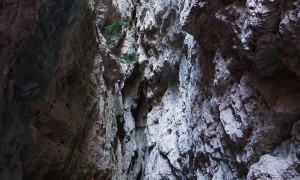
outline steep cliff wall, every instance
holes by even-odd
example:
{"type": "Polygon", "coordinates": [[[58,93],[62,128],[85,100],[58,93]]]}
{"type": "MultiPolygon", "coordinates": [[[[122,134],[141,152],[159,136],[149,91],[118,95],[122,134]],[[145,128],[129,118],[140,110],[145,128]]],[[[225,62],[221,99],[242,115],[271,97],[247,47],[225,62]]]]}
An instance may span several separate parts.
{"type": "Polygon", "coordinates": [[[97,111],[96,102],[98,82],[95,80],[99,70],[95,57],[99,50],[93,23],[96,16],[89,9],[87,1],[21,1],[7,1],[1,1],[1,89],[1,110],[0,133],[1,151],[0,166],[0,179],[58,179],[69,179],[72,174],[77,177],[81,177],[81,172],[76,170],[79,160],[84,159],[82,155],[83,143],[87,137],[83,136],[92,122],[91,112],[97,111]]]}
{"type": "Polygon", "coordinates": [[[0,179],[188,179],[298,179],[300,175],[299,163],[300,131],[299,127],[300,99],[299,61],[300,55],[300,1],[265,0],[227,1],[187,0],[128,1],[118,0],[48,0],[42,1],[30,0],[22,1],[2,0],[0,4],[0,52],[1,56],[0,95],[0,179]]]}

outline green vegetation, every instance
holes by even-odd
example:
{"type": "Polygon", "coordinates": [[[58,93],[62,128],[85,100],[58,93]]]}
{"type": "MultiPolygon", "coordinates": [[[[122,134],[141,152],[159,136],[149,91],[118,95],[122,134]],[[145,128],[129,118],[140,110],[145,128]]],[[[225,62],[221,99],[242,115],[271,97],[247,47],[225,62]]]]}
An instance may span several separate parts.
{"type": "MultiPolygon", "coordinates": [[[[123,35],[124,35],[123,28],[125,24],[125,23],[124,19],[120,18],[118,18],[113,20],[104,27],[103,33],[106,37],[107,38],[106,45],[111,51],[113,53],[117,53],[114,51],[118,51],[116,49],[116,43],[121,40],[120,39],[124,38],[123,35]]],[[[121,55],[121,58],[125,60],[127,62],[136,62],[138,59],[138,57],[136,53],[132,52],[126,52],[121,55]]]]}
{"type": "Polygon", "coordinates": [[[108,40],[106,43],[107,47],[110,49],[114,49],[115,45],[113,41],[112,40],[108,40]]]}
{"type": "Polygon", "coordinates": [[[103,34],[106,35],[107,40],[106,43],[107,47],[112,50],[114,50],[115,47],[118,40],[119,42],[120,38],[122,38],[124,34],[123,31],[123,27],[125,23],[125,22],[122,18],[118,18],[113,20],[104,27],[103,34]]]}
{"type": "Polygon", "coordinates": [[[117,36],[121,37],[123,35],[122,28],[125,22],[122,18],[118,18],[114,20],[104,27],[104,34],[106,34],[112,36],[117,36]]]}
{"type": "Polygon", "coordinates": [[[133,52],[131,53],[127,53],[129,52],[122,54],[122,56],[121,57],[127,61],[132,62],[139,60],[138,59],[137,55],[135,55],[137,54],[133,52]]]}

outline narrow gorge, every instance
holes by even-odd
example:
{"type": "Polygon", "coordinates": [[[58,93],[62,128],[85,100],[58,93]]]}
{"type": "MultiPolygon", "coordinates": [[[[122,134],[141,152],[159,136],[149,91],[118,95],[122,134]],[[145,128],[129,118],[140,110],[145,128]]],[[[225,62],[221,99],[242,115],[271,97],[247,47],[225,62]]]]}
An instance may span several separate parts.
{"type": "Polygon", "coordinates": [[[85,0],[0,0],[0,180],[171,180],[224,180],[247,179],[271,180],[300,179],[300,0],[85,0]]]}

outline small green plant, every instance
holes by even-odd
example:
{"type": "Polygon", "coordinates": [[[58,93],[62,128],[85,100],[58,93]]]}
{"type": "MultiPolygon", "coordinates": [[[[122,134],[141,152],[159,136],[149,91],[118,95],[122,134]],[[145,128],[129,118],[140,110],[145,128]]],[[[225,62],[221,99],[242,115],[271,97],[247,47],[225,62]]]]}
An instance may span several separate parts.
{"type": "Polygon", "coordinates": [[[123,35],[122,30],[122,28],[124,24],[124,20],[122,18],[118,18],[116,19],[111,22],[105,27],[104,28],[104,34],[110,35],[113,36],[111,35],[119,36],[119,37],[123,35]]]}
{"type": "Polygon", "coordinates": [[[108,40],[106,43],[107,47],[110,49],[114,49],[115,46],[113,41],[112,40],[108,40]]]}
{"type": "Polygon", "coordinates": [[[130,53],[127,52],[127,53],[122,54],[121,58],[125,59],[127,61],[132,62],[137,61],[138,57],[137,56],[134,52],[130,53]]]}

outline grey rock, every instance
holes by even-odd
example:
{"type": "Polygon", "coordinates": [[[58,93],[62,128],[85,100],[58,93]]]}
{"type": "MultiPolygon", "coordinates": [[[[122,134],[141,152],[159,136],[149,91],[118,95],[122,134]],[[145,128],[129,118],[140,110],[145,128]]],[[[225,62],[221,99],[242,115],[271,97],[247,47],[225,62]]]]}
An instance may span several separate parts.
{"type": "Polygon", "coordinates": [[[47,1],[30,0],[25,2],[2,1],[0,8],[0,54],[2,59],[0,65],[0,179],[222,179],[300,179],[299,161],[300,133],[299,127],[300,101],[299,61],[300,41],[299,33],[300,7],[299,1],[259,0],[241,1],[237,0],[215,1],[200,0],[146,1],[121,0],[47,1]],[[105,27],[118,18],[123,19],[122,32],[118,35],[104,33],[105,27]],[[135,57],[130,61],[123,56],[131,53],[135,57]],[[114,47],[108,46],[112,41],[114,47]]]}

